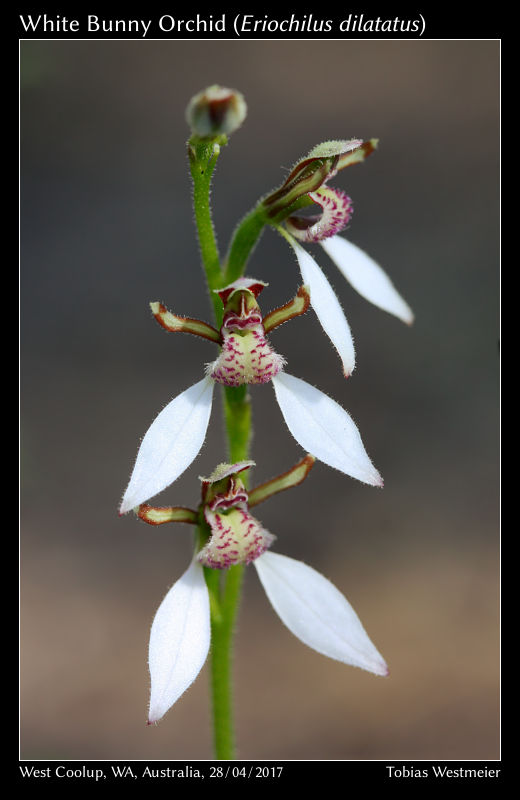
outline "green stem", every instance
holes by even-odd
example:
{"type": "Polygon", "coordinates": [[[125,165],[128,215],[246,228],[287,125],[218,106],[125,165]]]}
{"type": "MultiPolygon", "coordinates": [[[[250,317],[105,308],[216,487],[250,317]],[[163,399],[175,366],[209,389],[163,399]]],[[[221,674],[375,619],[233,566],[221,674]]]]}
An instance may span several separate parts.
{"type": "MultiPolygon", "coordinates": [[[[222,302],[214,290],[225,287],[243,275],[248,260],[266,224],[277,227],[282,220],[294,211],[313,203],[306,193],[285,205],[267,207],[262,200],[244,217],[235,230],[230,243],[225,265],[221,266],[211,212],[210,199],[211,180],[222,145],[227,143],[227,137],[201,138],[193,135],[188,143],[188,152],[193,183],[193,204],[203,266],[218,328],[222,323],[222,302]]],[[[216,758],[229,760],[235,758],[235,738],[233,716],[232,650],[235,624],[240,600],[244,569],[241,564],[225,570],[204,569],[210,600],[212,642],[211,647],[211,688],[215,754],[216,758]]],[[[224,413],[229,462],[233,463],[249,459],[252,428],[252,410],[247,385],[238,387],[224,387],[224,413]]],[[[210,534],[209,527],[201,516],[198,528],[198,546],[203,547],[210,534]]]]}
{"type": "MultiPolygon", "coordinates": [[[[211,627],[212,637],[210,658],[211,668],[211,688],[215,758],[227,760],[235,758],[235,740],[233,706],[232,653],[235,624],[239,607],[244,568],[240,565],[225,570],[204,569],[210,600],[211,627]]],[[[188,148],[194,189],[193,196],[195,216],[203,265],[214,308],[216,321],[219,326],[222,318],[222,304],[220,298],[211,290],[221,288],[242,274],[249,254],[265,222],[259,223],[260,217],[254,215],[239,237],[235,258],[233,262],[234,276],[230,279],[221,269],[209,202],[211,179],[220,148],[214,146],[222,140],[202,140],[192,137],[188,148]]],[[[251,406],[247,386],[235,387],[224,387],[224,414],[230,464],[249,458],[251,432],[251,406]]],[[[199,525],[199,547],[203,546],[209,535],[209,528],[202,518],[199,525]]]]}
{"type": "Polygon", "coordinates": [[[214,588],[219,598],[218,613],[213,607],[211,617],[211,673],[210,682],[212,702],[214,749],[216,760],[233,760],[236,756],[236,749],[233,707],[233,667],[232,658],[235,624],[240,600],[244,566],[239,565],[229,568],[223,576],[219,575],[217,570],[204,569],[208,586],[217,584],[214,588]]]}
{"type": "Polygon", "coordinates": [[[230,243],[228,254],[226,261],[225,279],[227,285],[235,280],[244,273],[245,266],[260,236],[267,221],[265,209],[261,202],[244,217],[235,230],[230,243]]]}
{"type": "Polygon", "coordinates": [[[246,264],[266,225],[277,227],[286,217],[298,210],[313,204],[313,202],[307,195],[303,195],[289,206],[284,208],[274,215],[268,213],[268,210],[261,201],[247,214],[234,231],[230,244],[224,274],[225,285],[231,283],[243,274],[246,264]]]}
{"type": "MultiPolygon", "coordinates": [[[[214,747],[216,759],[229,760],[236,758],[233,706],[233,675],[232,670],[233,642],[235,626],[241,595],[244,567],[239,564],[224,571],[206,568],[204,570],[210,596],[211,622],[211,676],[210,681],[212,701],[214,747]]],[[[225,419],[230,463],[234,463],[248,458],[251,433],[251,406],[247,392],[247,385],[242,387],[225,387],[224,398],[225,419]]],[[[201,541],[201,547],[205,542],[209,534],[209,530],[201,541]]],[[[246,482],[247,474],[241,479],[246,482]]]]}
{"type": "Polygon", "coordinates": [[[219,137],[215,139],[200,139],[196,137],[192,137],[188,144],[188,152],[193,183],[193,203],[202,261],[217,323],[220,323],[222,314],[222,303],[214,291],[226,285],[223,281],[223,273],[220,266],[220,258],[212,219],[210,201],[210,190],[212,177],[220,152],[220,144],[225,137],[219,137]]]}
{"type": "MultiPolygon", "coordinates": [[[[249,453],[251,434],[252,410],[247,385],[236,387],[224,387],[224,414],[228,443],[228,456],[230,464],[249,459],[249,453]]],[[[248,472],[241,478],[247,482],[248,472]]]]}

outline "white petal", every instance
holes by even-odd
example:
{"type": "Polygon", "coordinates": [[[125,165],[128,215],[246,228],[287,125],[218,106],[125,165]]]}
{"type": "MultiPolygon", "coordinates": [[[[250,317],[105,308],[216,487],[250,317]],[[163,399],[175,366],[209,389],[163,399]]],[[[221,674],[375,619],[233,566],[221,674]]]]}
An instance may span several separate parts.
{"type": "Polygon", "coordinates": [[[344,276],[363,297],[377,306],[396,316],[406,323],[411,324],[414,319],[414,314],[408,305],[396,290],[393,284],[382,268],[360,248],[340,236],[334,236],[319,242],[344,276]]]}
{"type": "Polygon", "coordinates": [[[202,567],[194,561],[184,574],[167,593],[157,612],[152,625],[149,648],[149,664],[151,679],[151,691],[149,715],[149,723],[157,722],[193,682],[204,665],[210,647],[210,616],[209,597],[202,567]]]}
{"type": "Polygon", "coordinates": [[[357,427],[346,411],[331,398],[306,382],[284,372],[280,373],[272,379],[277,400],[289,430],[304,450],[330,466],[339,470],[365,483],[378,486],[383,486],[382,478],[371,462],[365,450],[357,427]]]}
{"type": "Polygon", "coordinates": [[[388,675],[387,665],[369,638],[355,612],[347,600],[331,582],[319,573],[302,562],[268,551],[254,562],[261,582],[273,607],[283,622],[295,636],[311,648],[329,657],[351,665],[359,667],[379,675],[388,675]]]}
{"type": "Polygon", "coordinates": [[[174,399],[159,413],[142,440],[131,478],[120,508],[120,513],[123,514],[157,494],[177,479],[192,462],[199,453],[205,438],[210,416],[214,383],[212,379],[207,377],[182,393],[174,399]]]}
{"type": "Polygon", "coordinates": [[[355,351],[351,331],[336,295],[330,284],[312,256],[291,237],[286,236],[296,254],[304,284],[308,286],[310,290],[311,303],[325,332],[337,350],[343,363],[343,371],[347,378],[355,368],[355,351]]]}

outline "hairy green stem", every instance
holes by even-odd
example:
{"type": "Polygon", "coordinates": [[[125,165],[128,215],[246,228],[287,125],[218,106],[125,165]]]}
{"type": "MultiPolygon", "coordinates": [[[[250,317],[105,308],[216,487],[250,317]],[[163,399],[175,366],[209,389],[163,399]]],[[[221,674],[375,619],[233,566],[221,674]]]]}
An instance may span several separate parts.
{"type": "Polygon", "coordinates": [[[251,254],[262,232],[267,220],[265,209],[261,202],[244,217],[235,230],[230,243],[228,254],[226,260],[225,278],[227,286],[243,274],[247,261],[251,254]]]}
{"type": "Polygon", "coordinates": [[[245,216],[235,229],[229,246],[224,275],[225,285],[231,283],[243,274],[246,264],[266,225],[277,227],[284,219],[298,210],[313,204],[312,200],[306,195],[295,200],[290,206],[282,209],[274,215],[269,215],[268,210],[261,201],[245,216]]]}
{"type": "Polygon", "coordinates": [[[216,759],[231,760],[236,757],[236,747],[233,698],[233,643],[236,619],[240,600],[244,566],[238,565],[228,569],[225,574],[219,575],[217,570],[205,569],[206,580],[212,586],[216,582],[215,590],[219,598],[218,613],[213,607],[211,617],[211,673],[210,682],[212,702],[214,750],[216,759]],[[207,573],[218,573],[212,575],[207,573]]]}
{"type": "Polygon", "coordinates": [[[202,261],[217,323],[220,323],[222,315],[222,303],[214,290],[221,288],[225,285],[223,276],[210,207],[210,190],[212,177],[220,151],[220,143],[224,136],[217,139],[201,139],[193,137],[188,143],[188,153],[193,184],[193,206],[194,210],[202,261]]]}
{"type": "MultiPolygon", "coordinates": [[[[222,571],[208,568],[203,568],[210,598],[211,630],[212,637],[210,656],[214,749],[216,759],[227,760],[235,758],[236,750],[233,707],[233,691],[232,658],[234,631],[240,601],[244,567],[240,565],[222,571]]],[[[211,180],[220,149],[221,136],[218,140],[200,140],[193,136],[188,145],[191,173],[193,181],[193,204],[203,266],[214,309],[216,322],[220,326],[222,318],[222,302],[213,290],[221,288],[241,275],[250,252],[265,222],[258,229],[258,220],[252,220],[250,233],[239,237],[239,248],[235,248],[234,277],[230,278],[221,268],[209,201],[211,180]]],[[[251,435],[251,407],[247,386],[237,387],[224,387],[224,416],[230,464],[248,459],[251,435]]],[[[209,527],[201,518],[198,530],[199,548],[204,545],[209,535],[209,527]]]]}

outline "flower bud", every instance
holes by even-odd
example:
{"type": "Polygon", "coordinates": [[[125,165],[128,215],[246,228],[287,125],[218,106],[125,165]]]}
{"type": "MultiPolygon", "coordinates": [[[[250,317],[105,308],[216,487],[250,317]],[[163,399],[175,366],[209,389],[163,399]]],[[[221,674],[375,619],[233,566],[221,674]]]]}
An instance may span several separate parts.
{"type": "Polygon", "coordinates": [[[186,119],[194,134],[202,138],[223,135],[229,135],[239,128],[245,119],[247,111],[247,106],[242,94],[235,90],[213,85],[194,96],[189,102],[186,112],[186,119]]]}

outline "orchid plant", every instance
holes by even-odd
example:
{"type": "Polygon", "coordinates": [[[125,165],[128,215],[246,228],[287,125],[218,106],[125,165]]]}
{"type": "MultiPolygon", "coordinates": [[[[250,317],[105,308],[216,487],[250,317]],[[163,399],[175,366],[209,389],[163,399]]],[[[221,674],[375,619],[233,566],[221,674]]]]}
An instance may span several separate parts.
{"type": "Polygon", "coordinates": [[[251,509],[275,494],[298,486],[308,475],[316,460],[374,487],[384,484],[366,451],[356,425],[344,408],[317,388],[285,371],[286,359],[275,351],[266,335],[312,308],[341,359],[344,376],[348,377],[356,367],[352,333],[339,301],[320,267],[301,243],[319,243],[353,287],[368,300],[410,325],[414,316],[381,267],[362,251],[340,235],[352,216],[352,201],[344,191],[328,185],[341,169],[363,161],[375,150],[378,141],[357,139],[323,142],[298,161],[280,187],[260,199],[235,229],[226,256],[221,258],[216,242],[209,196],[213,173],[223,145],[246,118],[246,102],[239,92],[214,85],[192,98],[186,112],[191,131],[188,147],[195,217],[203,267],[213,306],[215,324],[174,314],[160,301],[149,304],[155,319],[166,331],[189,333],[208,340],[220,348],[216,359],[206,365],[204,377],[170,401],[152,423],[141,442],[132,474],[120,507],[120,514],[133,510],[139,519],[151,525],[180,522],[194,526],[194,542],[192,562],[163,599],[152,624],[149,648],[151,691],[148,723],[157,723],[194,681],[210,653],[215,755],[220,759],[235,758],[235,742],[233,720],[231,658],[234,629],[245,565],[253,564],[273,608],[290,631],[311,648],[331,658],[385,676],[388,668],[346,598],[323,576],[304,563],[271,550],[276,538],[251,513],[251,509]],[[307,454],[286,472],[251,490],[247,478],[255,463],[251,458],[252,409],[249,385],[271,383],[288,430],[307,454]],[[266,226],[273,228],[289,243],[298,263],[303,282],[294,299],[264,315],[257,298],[268,286],[263,280],[245,276],[248,258],[266,226]],[[228,462],[220,462],[209,478],[202,478],[201,500],[197,508],[149,505],[148,501],[173,483],[195,460],[206,438],[216,383],[223,387],[228,462]],[[301,214],[308,206],[319,206],[318,215],[301,214]]]}

